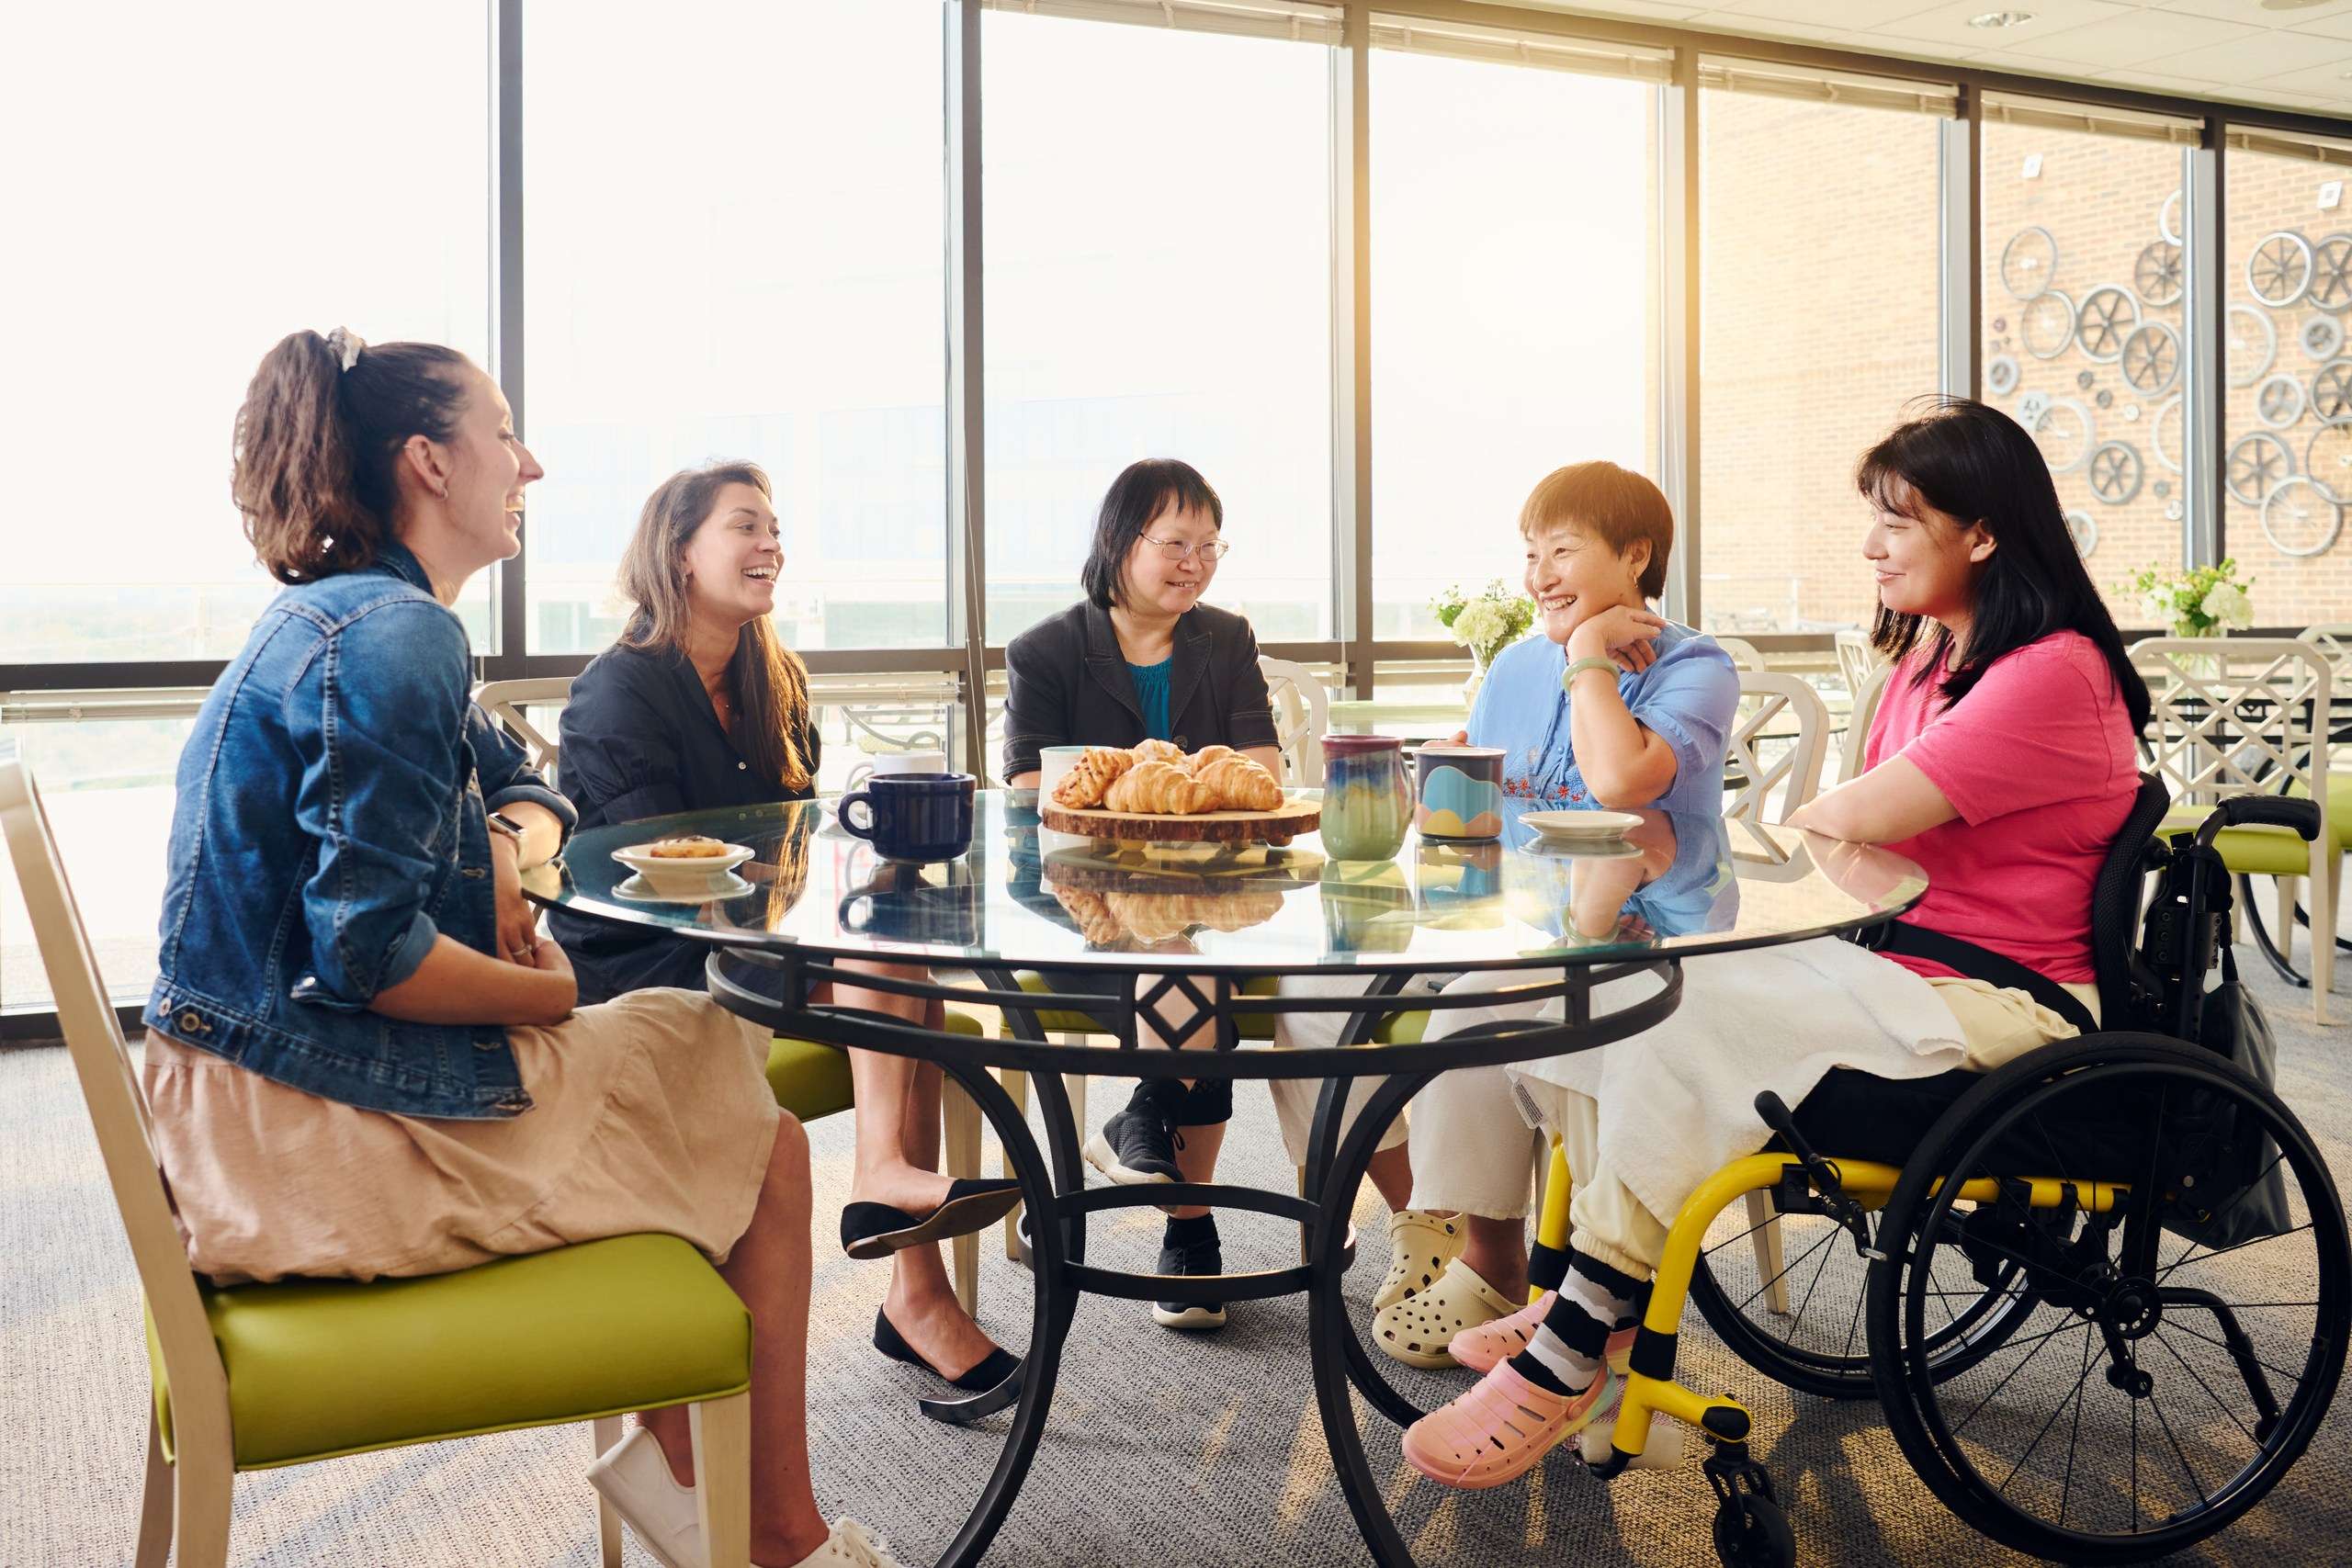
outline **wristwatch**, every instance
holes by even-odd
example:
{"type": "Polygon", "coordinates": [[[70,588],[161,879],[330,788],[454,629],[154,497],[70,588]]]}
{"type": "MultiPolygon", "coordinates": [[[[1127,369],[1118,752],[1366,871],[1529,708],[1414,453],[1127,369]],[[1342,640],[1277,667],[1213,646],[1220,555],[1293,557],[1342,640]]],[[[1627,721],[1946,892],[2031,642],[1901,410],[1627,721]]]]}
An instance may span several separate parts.
{"type": "Polygon", "coordinates": [[[485,824],[489,830],[513,839],[519,843],[525,836],[525,830],[522,825],[499,811],[492,811],[486,814],[485,824]]]}

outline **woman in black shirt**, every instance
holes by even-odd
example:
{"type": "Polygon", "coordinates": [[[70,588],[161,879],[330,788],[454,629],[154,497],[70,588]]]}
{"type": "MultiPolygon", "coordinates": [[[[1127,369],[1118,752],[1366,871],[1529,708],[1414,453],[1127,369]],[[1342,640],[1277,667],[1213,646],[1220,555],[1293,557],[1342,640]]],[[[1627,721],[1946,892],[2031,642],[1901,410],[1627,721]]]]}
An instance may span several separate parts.
{"type": "MultiPolygon", "coordinates": [[[[770,617],[784,558],[769,479],[756,465],[727,462],[676,473],[649,498],[620,569],[620,589],[636,608],[625,635],[577,678],[560,718],[559,786],[578,808],[582,828],[671,813],[811,798],[820,744],[802,662],[782,642],[770,617]]],[[[938,1173],[941,1069],[900,1055],[851,1049],[857,1155],[842,1241],[891,1247],[894,1278],[875,1333],[876,1348],[899,1359],[914,1358],[967,1390],[992,1388],[1015,1369],[956,1303],[937,1247],[905,1241],[897,1233],[923,1228],[933,1241],[990,1224],[1018,1201],[1014,1182],[948,1180],[938,1173]],[[852,1234],[878,1206],[894,1216],[890,1235],[852,1234]]],[[[702,987],[705,950],[662,932],[639,932],[558,911],[554,930],[573,958],[583,1002],[648,986],[702,987]]],[[[837,986],[833,1002],[942,1026],[940,1003],[837,986]]],[[[876,973],[920,976],[906,967],[859,964],[876,973]]]]}

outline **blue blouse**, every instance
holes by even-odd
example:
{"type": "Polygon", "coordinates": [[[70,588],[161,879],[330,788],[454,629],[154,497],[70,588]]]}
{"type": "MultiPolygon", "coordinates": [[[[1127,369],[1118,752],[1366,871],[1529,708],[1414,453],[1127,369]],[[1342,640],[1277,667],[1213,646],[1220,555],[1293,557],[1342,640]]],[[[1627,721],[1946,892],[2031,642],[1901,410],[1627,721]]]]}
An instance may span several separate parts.
{"type": "MultiPolygon", "coordinates": [[[[1737,672],[1729,657],[1712,639],[1684,626],[1669,623],[1654,645],[1659,655],[1645,671],[1620,673],[1617,690],[1636,721],[1666,741],[1677,759],[1674,783],[1653,805],[1670,811],[1720,814],[1727,740],[1738,705],[1737,672]]],[[[1566,663],[1566,649],[1538,633],[1509,647],[1496,658],[1477,694],[1468,725],[1470,744],[1503,749],[1504,794],[1550,808],[1597,809],[1574,755],[1566,696],[1560,683],[1566,663]]]]}
{"type": "Polygon", "coordinates": [[[1148,666],[1128,663],[1126,667],[1130,674],[1143,715],[1147,738],[1165,740],[1171,739],[1170,702],[1170,682],[1173,660],[1172,657],[1148,666]]]}

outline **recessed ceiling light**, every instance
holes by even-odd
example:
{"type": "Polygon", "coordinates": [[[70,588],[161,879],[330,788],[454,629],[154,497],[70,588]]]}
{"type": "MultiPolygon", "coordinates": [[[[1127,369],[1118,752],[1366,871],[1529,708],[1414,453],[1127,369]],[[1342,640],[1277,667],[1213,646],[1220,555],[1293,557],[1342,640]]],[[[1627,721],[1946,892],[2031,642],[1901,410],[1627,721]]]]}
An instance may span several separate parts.
{"type": "Polygon", "coordinates": [[[1972,28],[1992,29],[2016,27],[2035,19],[2033,12],[2001,10],[1983,13],[1970,18],[1968,25],[1972,28]]]}

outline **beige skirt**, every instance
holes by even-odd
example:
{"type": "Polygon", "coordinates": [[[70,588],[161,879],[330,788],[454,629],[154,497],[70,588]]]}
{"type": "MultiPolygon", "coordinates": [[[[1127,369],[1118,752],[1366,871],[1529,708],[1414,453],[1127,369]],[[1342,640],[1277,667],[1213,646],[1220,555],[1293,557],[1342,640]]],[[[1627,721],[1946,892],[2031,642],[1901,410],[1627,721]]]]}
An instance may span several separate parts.
{"type": "Polygon", "coordinates": [[[763,1073],[771,1036],[695,991],[650,988],[580,1010],[558,1025],[506,1031],[534,1109],[508,1120],[424,1119],[358,1109],[288,1087],[152,1031],[147,1034],[143,1078],[157,1145],[195,1269],[225,1282],[302,1275],[367,1279],[434,1274],[579,1242],[645,1231],[677,1235],[719,1263],[750,1224],[780,1118],[763,1073]]]}

